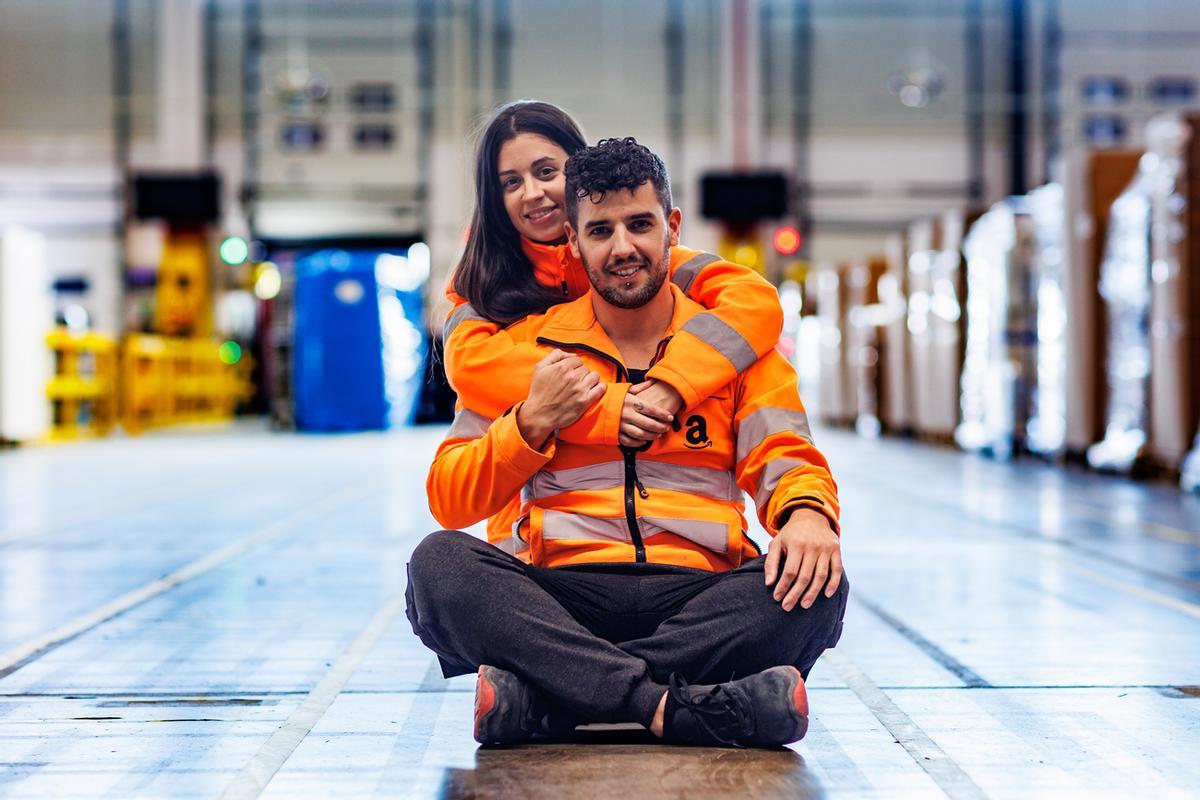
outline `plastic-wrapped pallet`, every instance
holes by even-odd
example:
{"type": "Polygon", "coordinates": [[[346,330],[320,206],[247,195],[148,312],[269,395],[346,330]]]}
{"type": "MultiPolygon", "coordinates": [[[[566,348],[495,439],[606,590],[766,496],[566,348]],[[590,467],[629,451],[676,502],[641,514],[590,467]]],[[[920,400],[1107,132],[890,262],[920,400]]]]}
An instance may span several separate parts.
{"type": "Polygon", "coordinates": [[[909,251],[906,275],[909,292],[908,297],[906,323],[910,348],[913,408],[912,421],[913,431],[919,434],[944,433],[935,429],[936,420],[934,391],[933,338],[931,327],[933,285],[932,272],[937,253],[935,242],[937,227],[933,219],[914,222],[908,231],[909,251]]]}
{"type": "Polygon", "coordinates": [[[1151,214],[1151,188],[1156,178],[1144,156],[1141,165],[1131,184],[1112,205],[1108,234],[1100,276],[1100,293],[1105,303],[1108,322],[1108,345],[1105,369],[1108,403],[1104,438],[1086,451],[1089,463],[1099,468],[1129,471],[1139,457],[1147,440],[1148,422],[1148,382],[1150,367],[1149,319],[1150,311],[1149,249],[1151,214]]]}
{"type": "Polygon", "coordinates": [[[1064,188],[1068,245],[1065,250],[1063,285],[1067,309],[1066,352],[1066,425],[1065,450],[1071,457],[1083,457],[1090,446],[1103,438],[1106,397],[1104,370],[1104,305],[1098,290],[1113,203],[1128,186],[1136,174],[1141,152],[1125,150],[1103,150],[1085,151],[1071,147],[1064,156],[1064,188]]]}
{"type": "Polygon", "coordinates": [[[1185,491],[1200,492],[1200,432],[1198,432],[1191,451],[1185,459],[1181,471],[1181,486],[1185,491]]]}
{"type": "Polygon", "coordinates": [[[1033,275],[1034,230],[1022,198],[1012,198],[992,206],[972,227],[964,245],[967,261],[967,327],[961,398],[962,421],[955,433],[956,442],[965,449],[982,451],[1004,458],[1023,445],[1036,375],[1036,333],[1037,309],[1033,275]]]}
{"type": "Polygon", "coordinates": [[[1036,325],[1037,347],[1036,351],[1037,373],[1032,401],[1031,415],[1026,432],[1026,446],[1030,451],[1047,455],[1058,455],[1065,447],[1067,418],[1066,363],[1067,341],[1067,301],[1064,286],[1064,276],[1067,241],[1064,191],[1061,185],[1052,182],[1028,194],[1028,205],[1035,231],[1036,243],[1035,266],[1037,320],[1036,325]]]}
{"type": "Polygon", "coordinates": [[[882,332],[886,319],[879,298],[878,282],[887,267],[883,258],[872,258],[853,263],[850,267],[848,277],[850,287],[848,316],[850,341],[849,355],[856,409],[855,428],[861,435],[876,436],[882,431],[879,413],[881,389],[880,356],[882,332]]]}
{"type": "Polygon", "coordinates": [[[1153,118],[1146,128],[1148,152],[1141,158],[1137,174],[1127,191],[1114,203],[1110,235],[1101,277],[1101,293],[1108,307],[1109,347],[1106,368],[1109,402],[1104,440],[1088,450],[1088,461],[1097,467],[1127,471],[1141,462],[1171,470],[1180,469],[1191,441],[1197,412],[1197,358],[1196,333],[1200,309],[1195,278],[1185,266],[1187,255],[1187,163],[1192,133],[1190,125],[1175,115],[1153,118]]]}
{"type": "Polygon", "coordinates": [[[884,318],[881,333],[880,353],[882,380],[879,414],[884,429],[893,433],[910,432],[913,424],[911,373],[907,324],[907,282],[906,269],[907,257],[905,237],[901,234],[892,234],[885,242],[886,269],[878,282],[879,301],[884,318]]]}
{"type": "Polygon", "coordinates": [[[848,286],[845,269],[826,265],[810,272],[807,281],[807,291],[816,298],[817,316],[819,323],[820,379],[819,414],[822,419],[833,424],[848,425],[854,422],[856,412],[848,351],[848,286]]]}
{"type": "MultiPolygon", "coordinates": [[[[1186,266],[1184,272],[1190,283],[1187,294],[1192,300],[1192,315],[1189,321],[1190,329],[1192,384],[1194,390],[1200,379],[1200,367],[1197,363],[1200,359],[1200,275],[1200,115],[1193,114],[1187,117],[1190,135],[1186,150],[1186,183],[1181,194],[1182,204],[1175,202],[1174,207],[1182,206],[1180,211],[1185,223],[1186,266]]],[[[1200,491],[1200,410],[1191,416],[1196,421],[1196,433],[1190,453],[1184,460],[1181,470],[1181,486],[1188,491],[1200,491]]],[[[1200,403],[1200,397],[1194,396],[1193,403],[1200,403]]]]}
{"type": "Polygon", "coordinates": [[[952,437],[959,420],[959,396],[965,334],[964,308],[966,295],[965,276],[965,264],[962,248],[965,232],[978,216],[959,209],[951,209],[940,216],[940,247],[933,265],[933,290],[931,300],[931,322],[933,333],[935,384],[934,425],[948,437],[952,437]]]}
{"type": "Polygon", "coordinates": [[[1149,423],[1146,457],[1151,465],[1171,471],[1179,470],[1196,434],[1195,421],[1200,413],[1200,276],[1195,272],[1199,263],[1193,251],[1200,233],[1195,204],[1200,198],[1195,184],[1200,176],[1200,144],[1197,140],[1200,114],[1189,120],[1169,115],[1152,120],[1147,129],[1148,168],[1152,173],[1151,193],[1150,292],[1150,352],[1149,423]]]}
{"type": "Polygon", "coordinates": [[[930,438],[950,441],[959,422],[959,384],[962,364],[961,307],[962,284],[961,247],[965,216],[960,212],[949,212],[935,220],[918,221],[909,230],[910,253],[908,264],[909,295],[907,324],[911,339],[914,409],[913,427],[916,433],[930,438]]]}
{"type": "Polygon", "coordinates": [[[1000,311],[1007,301],[1003,266],[1013,245],[1015,221],[1008,203],[1000,203],[982,215],[967,235],[964,247],[967,263],[967,326],[963,372],[961,382],[961,406],[962,420],[955,433],[956,442],[965,449],[978,450],[1001,438],[1004,432],[993,427],[1010,416],[1006,393],[1001,386],[992,386],[992,382],[1003,383],[1005,376],[996,374],[1006,363],[995,353],[1002,348],[1003,320],[1000,311]]]}

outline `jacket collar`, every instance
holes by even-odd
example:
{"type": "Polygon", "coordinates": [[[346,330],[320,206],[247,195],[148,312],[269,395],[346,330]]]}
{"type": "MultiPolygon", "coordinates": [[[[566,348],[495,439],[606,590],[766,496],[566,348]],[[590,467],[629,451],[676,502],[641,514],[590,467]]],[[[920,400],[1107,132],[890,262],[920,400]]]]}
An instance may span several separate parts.
{"type": "MultiPolygon", "coordinates": [[[[602,350],[616,359],[621,360],[620,353],[596,319],[593,304],[593,292],[590,288],[587,293],[573,301],[554,306],[547,311],[535,336],[567,344],[585,344],[602,350]]],[[[668,285],[674,299],[674,307],[671,321],[663,337],[672,337],[693,317],[704,311],[704,307],[687,297],[673,282],[668,285]]]]}
{"type": "Polygon", "coordinates": [[[588,290],[589,285],[581,263],[572,253],[568,244],[543,244],[521,237],[520,241],[522,250],[532,265],[535,278],[539,283],[556,291],[563,291],[574,299],[588,290]]]}

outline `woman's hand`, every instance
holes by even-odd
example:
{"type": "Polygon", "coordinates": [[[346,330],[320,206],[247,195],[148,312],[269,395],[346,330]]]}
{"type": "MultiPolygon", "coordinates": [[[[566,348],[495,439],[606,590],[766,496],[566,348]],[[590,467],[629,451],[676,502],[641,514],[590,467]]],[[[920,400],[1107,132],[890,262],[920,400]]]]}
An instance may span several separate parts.
{"type": "Polygon", "coordinates": [[[576,422],[588,408],[603,396],[605,387],[596,373],[588,369],[579,358],[555,349],[535,366],[527,400],[522,403],[517,412],[517,424],[523,438],[534,449],[543,450],[551,436],[559,429],[576,422]]]}

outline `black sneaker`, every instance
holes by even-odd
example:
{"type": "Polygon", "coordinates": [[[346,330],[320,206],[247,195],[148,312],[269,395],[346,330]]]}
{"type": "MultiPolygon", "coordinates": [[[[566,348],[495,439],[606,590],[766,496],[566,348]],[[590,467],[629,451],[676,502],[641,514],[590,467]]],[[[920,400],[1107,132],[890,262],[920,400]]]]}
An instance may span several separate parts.
{"type": "Polygon", "coordinates": [[[804,682],[799,671],[793,666],[777,666],[738,680],[710,686],[690,686],[676,675],[671,675],[664,716],[664,741],[709,746],[758,747],[775,747],[798,741],[806,734],[808,721],[808,706],[804,682]]]}
{"type": "Polygon", "coordinates": [[[501,745],[525,743],[537,739],[560,739],[569,737],[577,723],[566,714],[550,706],[533,687],[513,673],[494,666],[483,665],[479,668],[475,699],[474,724],[474,738],[478,743],[488,745],[501,745]]]}

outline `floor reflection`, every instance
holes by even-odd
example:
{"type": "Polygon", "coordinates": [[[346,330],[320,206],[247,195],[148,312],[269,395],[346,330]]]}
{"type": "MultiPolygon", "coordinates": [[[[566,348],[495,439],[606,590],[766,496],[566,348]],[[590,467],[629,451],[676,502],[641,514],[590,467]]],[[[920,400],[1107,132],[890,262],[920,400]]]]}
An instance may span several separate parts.
{"type": "Polygon", "coordinates": [[[445,800],[520,798],[528,800],[560,800],[565,797],[746,798],[821,798],[825,794],[815,773],[798,753],[788,749],[754,750],[672,747],[663,745],[618,743],[614,744],[553,744],[506,748],[481,748],[476,751],[474,769],[447,769],[439,796],[445,800]]]}

